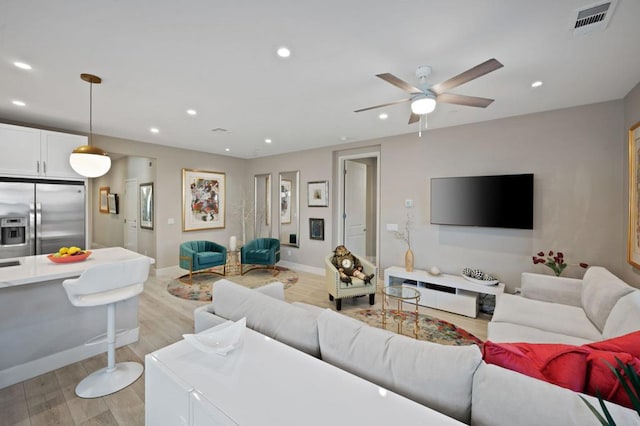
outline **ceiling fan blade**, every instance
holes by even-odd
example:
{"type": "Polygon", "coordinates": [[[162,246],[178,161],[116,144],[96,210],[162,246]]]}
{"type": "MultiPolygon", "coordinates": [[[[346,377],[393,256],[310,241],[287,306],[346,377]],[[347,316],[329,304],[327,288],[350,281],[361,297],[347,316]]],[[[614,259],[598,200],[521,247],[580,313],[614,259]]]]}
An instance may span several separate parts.
{"type": "Polygon", "coordinates": [[[406,98],[408,99],[404,99],[383,104],[365,108],[354,111],[355,112],[361,112],[369,110],[383,107],[387,106],[394,105],[410,101],[412,99],[410,98],[406,98]]]}
{"type": "Polygon", "coordinates": [[[442,93],[436,97],[436,101],[445,103],[485,108],[491,104],[494,100],[492,99],[477,97],[462,95],[453,94],[447,93],[442,93]]]}
{"type": "Polygon", "coordinates": [[[476,66],[464,72],[441,83],[434,85],[429,89],[438,95],[449,89],[454,88],[477,78],[503,67],[503,64],[493,58],[483,63],[476,66]]]}
{"type": "Polygon", "coordinates": [[[418,114],[412,113],[411,114],[408,123],[408,124],[412,124],[419,121],[420,117],[418,114]]]}
{"type": "Polygon", "coordinates": [[[403,90],[408,93],[413,94],[419,94],[424,92],[401,79],[389,73],[384,73],[382,74],[377,74],[376,76],[397,87],[403,90]]]}

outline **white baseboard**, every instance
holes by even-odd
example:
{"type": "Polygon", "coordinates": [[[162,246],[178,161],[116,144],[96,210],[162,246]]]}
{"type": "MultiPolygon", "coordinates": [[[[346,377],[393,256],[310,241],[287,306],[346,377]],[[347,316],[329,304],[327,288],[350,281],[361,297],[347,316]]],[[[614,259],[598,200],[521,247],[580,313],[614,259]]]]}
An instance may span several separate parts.
{"type": "MultiPolygon", "coordinates": [[[[5,369],[0,372],[0,389],[35,377],[40,375],[91,357],[103,353],[107,352],[106,342],[100,344],[88,345],[84,344],[28,362],[5,369]]],[[[138,341],[139,337],[139,326],[116,338],[116,347],[124,346],[138,341]]]]}
{"type": "Polygon", "coordinates": [[[324,275],[325,273],[324,269],[296,263],[285,261],[280,261],[277,265],[304,272],[306,272],[318,275],[324,275]]]}

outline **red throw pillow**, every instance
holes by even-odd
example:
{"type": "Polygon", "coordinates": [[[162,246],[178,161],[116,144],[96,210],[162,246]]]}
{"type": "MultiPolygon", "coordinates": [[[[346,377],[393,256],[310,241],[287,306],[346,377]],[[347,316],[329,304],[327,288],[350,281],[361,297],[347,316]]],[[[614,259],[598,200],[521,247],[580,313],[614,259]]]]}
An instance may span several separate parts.
{"type": "Polygon", "coordinates": [[[630,354],[622,352],[613,352],[593,349],[587,358],[588,364],[588,370],[587,381],[584,393],[594,396],[600,395],[603,399],[632,409],[634,408],[629,397],[618,379],[610,369],[609,365],[614,366],[618,372],[622,372],[615,358],[617,358],[625,364],[630,364],[634,370],[640,374],[640,359],[630,354]]]}
{"type": "Polygon", "coordinates": [[[493,364],[578,392],[582,392],[586,384],[587,368],[587,356],[591,350],[586,348],[562,344],[499,343],[486,341],[483,348],[483,358],[486,363],[493,364]]]}
{"type": "Polygon", "coordinates": [[[614,352],[622,352],[630,354],[636,358],[640,358],[640,331],[636,331],[631,333],[599,342],[583,345],[590,348],[614,352]]]}

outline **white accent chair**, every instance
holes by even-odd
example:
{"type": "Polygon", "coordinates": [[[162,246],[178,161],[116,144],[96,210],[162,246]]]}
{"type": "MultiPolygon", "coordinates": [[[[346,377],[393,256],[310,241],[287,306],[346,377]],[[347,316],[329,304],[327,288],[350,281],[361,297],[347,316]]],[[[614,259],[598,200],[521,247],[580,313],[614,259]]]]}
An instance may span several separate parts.
{"type": "Polygon", "coordinates": [[[138,379],[143,371],[143,367],[140,363],[132,362],[115,363],[116,324],[115,311],[116,303],[136,296],[142,292],[144,284],[148,277],[150,263],[148,258],[140,258],[119,263],[104,265],[98,265],[85,270],[78,278],[63,280],[63,285],[71,304],[77,307],[91,307],[107,305],[107,346],[108,364],[106,368],[95,371],[81,381],[75,389],[76,395],[82,398],[93,398],[105,396],[123,389],[138,379]]]}

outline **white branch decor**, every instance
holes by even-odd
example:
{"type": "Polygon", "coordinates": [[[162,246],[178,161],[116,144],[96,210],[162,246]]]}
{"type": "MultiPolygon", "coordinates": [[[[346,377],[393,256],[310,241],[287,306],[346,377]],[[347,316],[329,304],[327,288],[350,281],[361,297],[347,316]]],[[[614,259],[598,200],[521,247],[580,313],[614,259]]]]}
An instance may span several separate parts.
{"type": "Polygon", "coordinates": [[[411,241],[410,232],[413,227],[413,223],[411,214],[407,213],[407,217],[404,228],[404,231],[393,231],[394,237],[398,239],[403,240],[407,245],[409,250],[411,247],[411,241]]]}

